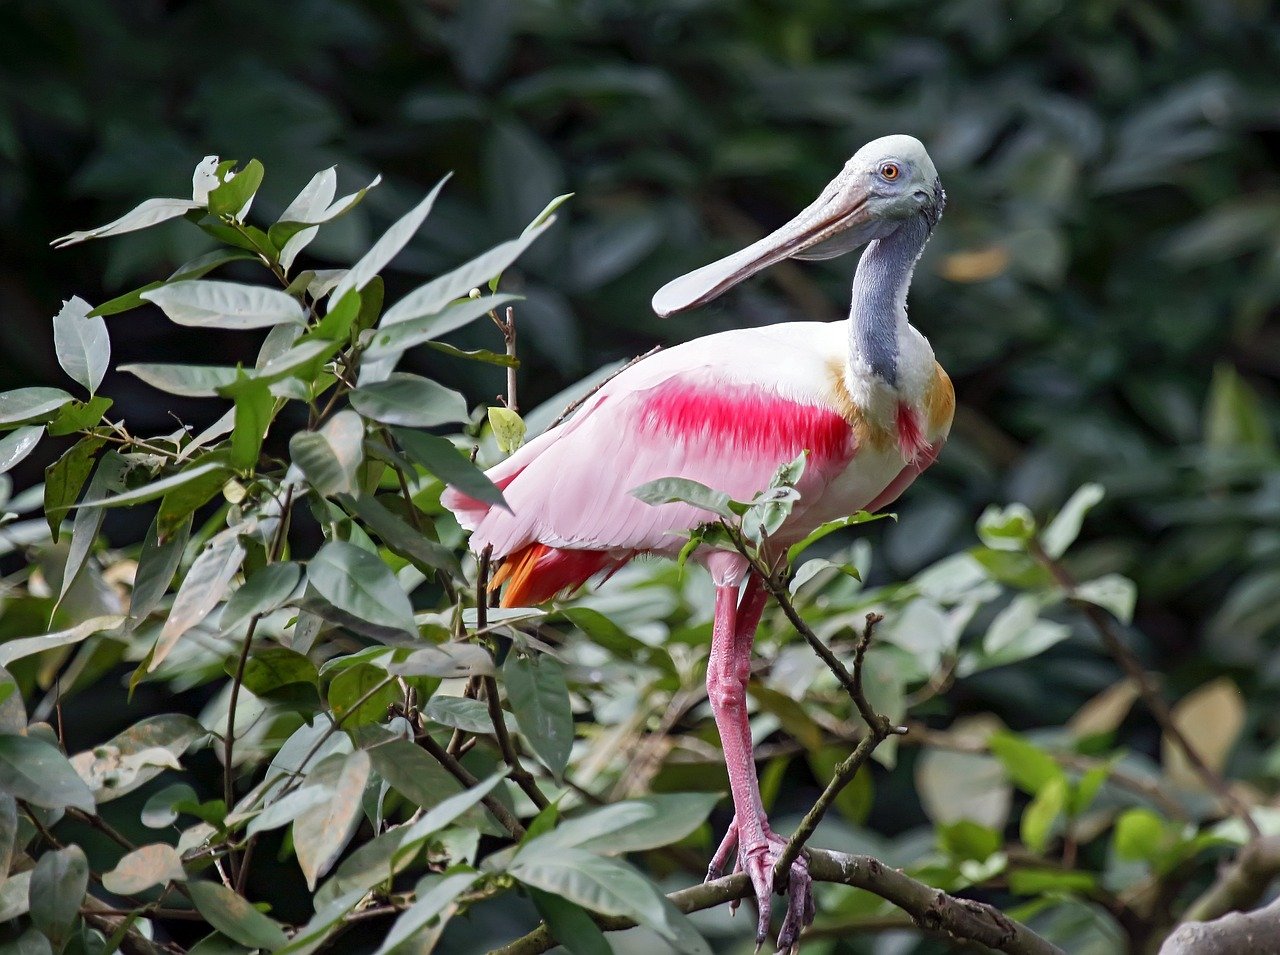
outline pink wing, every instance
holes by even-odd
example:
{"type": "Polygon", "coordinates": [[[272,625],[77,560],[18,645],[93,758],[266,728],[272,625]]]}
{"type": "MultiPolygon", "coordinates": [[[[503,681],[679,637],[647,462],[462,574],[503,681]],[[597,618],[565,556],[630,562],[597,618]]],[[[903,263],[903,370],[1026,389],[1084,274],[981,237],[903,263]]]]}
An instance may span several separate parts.
{"type": "Polygon", "coordinates": [[[704,367],[684,370],[639,390],[605,389],[568,424],[541,436],[487,473],[503,490],[512,511],[489,507],[449,488],[442,501],[472,533],[474,551],[491,545],[495,556],[508,556],[537,543],[550,548],[612,552],[675,551],[682,541],[672,533],[713,519],[711,513],[687,504],[647,505],[629,493],[639,485],[664,477],[685,477],[746,500],[768,485],[778,467],[807,449],[811,454],[800,487],[802,499],[813,499],[846,466],[857,450],[849,424],[834,409],[793,401],[761,386],[729,382],[704,367]]]}

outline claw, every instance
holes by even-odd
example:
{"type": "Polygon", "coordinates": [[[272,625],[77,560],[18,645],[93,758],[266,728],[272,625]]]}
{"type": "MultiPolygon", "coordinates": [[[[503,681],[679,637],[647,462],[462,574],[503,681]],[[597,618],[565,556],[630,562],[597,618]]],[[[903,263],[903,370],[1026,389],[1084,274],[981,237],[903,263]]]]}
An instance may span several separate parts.
{"type": "MultiPolygon", "coordinates": [[[[734,871],[744,870],[750,878],[758,910],[755,940],[758,954],[769,934],[774,867],[785,846],[785,841],[767,830],[765,841],[749,848],[742,846],[735,830],[731,828],[713,859],[709,876],[722,872],[724,859],[738,842],[734,871]]],[[[800,936],[814,918],[815,910],[812,894],[812,880],[802,857],[792,864],[787,883],[782,892],[786,900],[785,914],[777,940],[777,952],[798,954],[800,936]]],[[[731,911],[736,911],[737,899],[731,905],[731,911]]]]}

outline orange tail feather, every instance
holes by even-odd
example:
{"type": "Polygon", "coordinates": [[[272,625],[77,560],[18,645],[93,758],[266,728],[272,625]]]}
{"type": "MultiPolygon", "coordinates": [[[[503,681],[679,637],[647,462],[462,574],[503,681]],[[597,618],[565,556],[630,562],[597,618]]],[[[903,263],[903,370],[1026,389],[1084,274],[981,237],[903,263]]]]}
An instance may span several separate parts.
{"type": "Polygon", "coordinates": [[[545,602],[562,593],[580,586],[597,573],[611,567],[615,568],[623,562],[603,551],[556,548],[535,542],[508,555],[491,580],[490,589],[506,585],[500,603],[502,607],[530,606],[545,602]]]}

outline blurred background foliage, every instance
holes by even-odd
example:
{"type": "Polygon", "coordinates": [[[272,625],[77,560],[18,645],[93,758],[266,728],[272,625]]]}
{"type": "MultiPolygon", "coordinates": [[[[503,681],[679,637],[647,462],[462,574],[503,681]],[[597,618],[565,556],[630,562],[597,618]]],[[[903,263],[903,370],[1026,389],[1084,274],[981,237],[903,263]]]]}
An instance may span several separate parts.
{"type": "MultiPolygon", "coordinates": [[[[939,464],[899,504],[900,521],[871,524],[873,579],[895,581],[972,542],[974,517],[992,500],[1018,500],[1044,514],[1086,480],[1109,490],[1072,561],[1081,578],[1119,571],[1139,584],[1133,643],[1179,696],[1221,675],[1235,682],[1249,705],[1230,773],[1266,785],[1280,779],[1280,600],[1280,488],[1275,425],[1280,276],[1280,31],[1274,6],[1261,0],[893,0],[553,0],[198,2],[17,0],[0,13],[0,387],[42,383],[56,377],[49,318],[72,292],[96,302],[161,277],[205,247],[180,223],[60,253],[49,238],[114,216],[149,195],[186,195],[188,171],[203,154],[262,159],[270,173],[258,201],[262,216],[276,216],[316,168],[337,163],[341,186],[355,188],[380,171],[388,183],[310,247],[321,264],[344,265],[446,170],[456,172],[427,229],[386,276],[395,293],[519,231],[554,194],[577,192],[558,222],[507,281],[528,300],[520,306],[522,404],[532,407],[603,363],[724,327],[844,316],[852,260],[784,266],[713,308],[667,323],[653,317],[647,299],[663,281],[756,238],[809,201],[860,143],[892,131],[916,134],[930,149],[949,193],[948,212],[917,273],[911,314],[955,379],[960,405],[953,437],[939,464]]],[[[951,713],[994,713],[1017,729],[1061,724],[1119,675],[1083,629],[1038,659],[964,681],[947,696],[951,713]]],[[[219,354],[144,309],[111,320],[117,359],[252,360],[252,344],[226,333],[219,354]]],[[[163,402],[138,382],[113,375],[108,384],[128,420],[159,430],[171,410],[200,425],[219,412],[194,403],[163,402]]],[[[418,354],[419,369],[487,401],[502,388],[500,372],[418,354]]],[[[1136,749],[1156,752],[1156,727],[1135,711],[1121,737],[1136,749]]],[[[910,810],[880,799],[872,828],[904,829],[910,810]]],[[[494,330],[475,325],[457,343],[495,348],[494,330]]]]}

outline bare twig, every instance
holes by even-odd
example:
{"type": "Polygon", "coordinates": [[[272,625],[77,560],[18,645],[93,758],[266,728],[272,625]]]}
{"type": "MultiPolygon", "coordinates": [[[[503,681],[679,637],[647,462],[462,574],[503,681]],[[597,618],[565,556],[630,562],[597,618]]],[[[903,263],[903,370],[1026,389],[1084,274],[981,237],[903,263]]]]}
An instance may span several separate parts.
{"type": "MultiPolygon", "coordinates": [[[[488,713],[504,761],[510,769],[510,778],[520,787],[539,810],[550,804],[550,800],[542,792],[531,774],[524,768],[507,729],[496,680],[492,675],[482,677],[488,713]]],[[[480,555],[476,597],[477,611],[477,630],[484,630],[488,627],[487,610],[490,566],[492,557],[492,546],[486,546],[480,555]]]]}
{"type": "Polygon", "coordinates": [[[889,736],[894,734],[897,728],[884,716],[875,712],[866,698],[862,685],[862,674],[866,651],[870,644],[874,628],[884,617],[877,613],[868,613],[863,631],[856,645],[853,666],[854,701],[869,730],[848,757],[837,766],[830,781],[818,799],[805,815],[784,848],[773,869],[774,885],[780,892],[785,886],[793,863],[840,792],[851,782],[875,749],[889,736]]]}
{"type": "MultiPolygon", "coordinates": [[[[925,931],[942,933],[956,940],[970,940],[1012,955],[1064,955],[1061,949],[991,906],[971,900],[957,898],[921,882],[868,856],[858,856],[812,848],[809,852],[809,872],[815,881],[837,883],[864,889],[898,906],[911,917],[913,924],[925,931]]],[[[754,891],[747,876],[740,873],[675,892],[667,897],[684,914],[703,910],[750,896],[754,891]]],[[[540,955],[558,944],[544,926],[495,951],[490,955],[540,955]]],[[[633,927],[634,921],[619,917],[597,918],[597,924],[608,932],[633,927]]]]}
{"type": "Polygon", "coordinates": [[[1031,556],[1046,569],[1084,614],[1110,654],[1134,682],[1144,703],[1152,714],[1165,736],[1181,750],[1192,768],[1209,790],[1215,793],[1232,814],[1240,818],[1254,840],[1262,834],[1249,809],[1218,772],[1211,768],[1177,725],[1167,704],[1139,659],[1125,644],[1110,617],[1094,603],[1076,598],[1077,582],[1062,564],[1050,556],[1037,541],[1031,541],[1030,549],[1031,556]]]}
{"type": "Polygon", "coordinates": [[[646,352],[631,359],[584,394],[569,404],[561,413],[547,428],[548,431],[560,425],[607,384],[615,378],[636,364],[661,350],[662,346],[658,345],[646,352]]]}
{"type": "MultiPolygon", "coordinates": [[[[452,775],[467,788],[474,788],[480,781],[474,776],[428,734],[424,732],[417,735],[416,741],[452,775]]],[[[491,795],[486,795],[481,801],[493,814],[514,839],[522,839],[525,833],[525,828],[505,806],[491,795]]]]}

